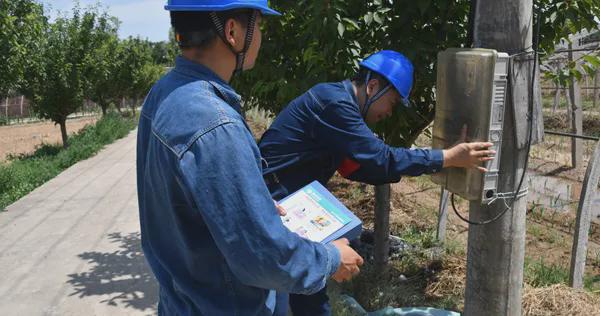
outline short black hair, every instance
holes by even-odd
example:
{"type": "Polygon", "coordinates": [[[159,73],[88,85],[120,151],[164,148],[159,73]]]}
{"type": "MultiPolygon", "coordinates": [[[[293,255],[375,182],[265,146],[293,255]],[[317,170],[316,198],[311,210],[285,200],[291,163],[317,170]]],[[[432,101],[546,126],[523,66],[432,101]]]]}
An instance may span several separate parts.
{"type": "Polygon", "coordinates": [[[371,78],[369,79],[375,79],[385,86],[385,85],[389,84],[389,81],[384,77],[378,73],[369,69],[364,67],[360,67],[359,70],[351,80],[357,84],[358,86],[362,86],[365,85],[367,78],[368,72],[371,71],[371,78]]]}
{"type": "MultiPolygon", "coordinates": [[[[217,39],[219,35],[210,17],[210,12],[200,11],[170,11],[171,24],[175,32],[180,38],[179,43],[182,48],[190,46],[181,44],[189,41],[193,36],[194,47],[201,48],[205,48],[211,44],[217,39]]],[[[217,16],[223,25],[230,19],[234,19],[246,26],[253,11],[252,9],[238,9],[236,10],[221,11],[217,12],[217,16]]]]}

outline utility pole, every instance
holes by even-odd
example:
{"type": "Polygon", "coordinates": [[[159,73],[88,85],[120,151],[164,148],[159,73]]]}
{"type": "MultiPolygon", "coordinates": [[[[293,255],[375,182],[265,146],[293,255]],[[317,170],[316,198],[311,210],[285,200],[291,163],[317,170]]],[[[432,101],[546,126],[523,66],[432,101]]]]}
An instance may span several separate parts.
{"type": "MultiPolygon", "coordinates": [[[[468,246],[467,273],[464,314],[468,316],[521,315],[525,236],[526,211],[527,195],[516,198],[513,208],[497,221],[486,225],[469,227],[468,246]]],[[[527,113],[529,97],[531,74],[528,70],[533,54],[513,58],[509,78],[510,87],[507,97],[498,188],[498,192],[507,193],[516,191],[522,174],[526,171],[525,160],[527,153],[527,121],[516,113],[527,113]]],[[[474,46],[480,48],[488,48],[514,55],[531,49],[533,32],[532,17],[532,0],[478,0],[476,8],[474,26],[474,46]]],[[[483,205],[479,202],[471,202],[469,212],[470,220],[480,222],[490,219],[505,210],[506,206],[500,199],[489,205],[483,205]]],[[[528,182],[526,178],[521,191],[525,190],[528,182]]],[[[512,197],[505,201],[511,206],[512,197]]]]}
{"type": "MultiPolygon", "coordinates": [[[[572,78],[572,81],[569,87],[569,92],[567,97],[570,99],[571,107],[567,110],[572,112],[571,117],[571,123],[572,133],[578,135],[583,135],[583,126],[582,122],[583,120],[581,91],[579,83],[576,78],[572,78]]],[[[583,153],[582,140],[577,138],[571,138],[572,164],[573,168],[577,168],[583,165],[583,153]]],[[[569,48],[568,57],[571,62],[579,58],[580,54],[581,53],[572,51],[573,48],[578,48],[577,44],[575,45],[569,44],[569,48]]]]}
{"type": "Polygon", "coordinates": [[[391,191],[391,185],[388,184],[375,186],[375,212],[374,235],[374,260],[377,271],[381,274],[386,270],[389,259],[389,236],[390,232],[389,225],[390,201],[391,191]]]}

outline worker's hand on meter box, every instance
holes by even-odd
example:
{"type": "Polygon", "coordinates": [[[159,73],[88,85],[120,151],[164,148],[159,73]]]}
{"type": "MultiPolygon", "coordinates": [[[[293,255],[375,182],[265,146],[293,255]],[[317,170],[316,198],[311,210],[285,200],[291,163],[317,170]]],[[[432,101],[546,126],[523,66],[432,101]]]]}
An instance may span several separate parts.
{"type": "Polygon", "coordinates": [[[487,142],[468,142],[467,135],[467,128],[465,125],[461,132],[461,136],[457,144],[450,148],[443,151],[444,160],[443,167],[445,168],[452,167],[477,169],[482,172],[487,172],[488,170],[481,165],[484,163],[493,160],[496,153],[496,151],[490,149],[494,144],[487,142]]]}

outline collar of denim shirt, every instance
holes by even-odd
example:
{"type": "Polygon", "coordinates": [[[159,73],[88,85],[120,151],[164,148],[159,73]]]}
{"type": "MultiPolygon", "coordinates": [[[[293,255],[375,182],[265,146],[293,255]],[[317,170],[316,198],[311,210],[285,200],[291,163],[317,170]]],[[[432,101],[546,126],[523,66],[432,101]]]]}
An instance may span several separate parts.
{"type": "Polygon", "coordinates": [[[360,104],[359,106],[357,95],[355,94],[352,82],[350,79],[347,79],[342,82],[344,87],[347,92],[351,97],[355,104],[356,108],[360,111],[360,104]]]}
{"type": "Polygon", "coordinates": [[[209,68],[203,65],[190,60],[182,56],[177,56],[174,71],[202,80],[209,82],[218,92],[224,100],[226,102],[232,106],[239,113],[241,113],[241,96],[235,92],[235,90],[225,81],[209,68]]]}

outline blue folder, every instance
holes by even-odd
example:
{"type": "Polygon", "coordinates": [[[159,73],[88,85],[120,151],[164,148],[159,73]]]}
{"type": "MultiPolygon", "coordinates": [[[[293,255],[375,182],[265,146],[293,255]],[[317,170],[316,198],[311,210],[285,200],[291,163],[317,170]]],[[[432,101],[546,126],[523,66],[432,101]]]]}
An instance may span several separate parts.
{"type": "MultiPolygon", "coordinates": [[[[349,240],[353,240],[359,238],[362,230],[362,221],[357,217],[325,188],[317,180],[297,191],[303,191],[309,195],[323,207],[328,212],[337,219],[344,224],[344,226],[323,240],[322,243],[329,243],[341,238],[346,238],[349,240]]],[[[296,193],[294,193],[279,202],[283,202],[296,193]]]]}

